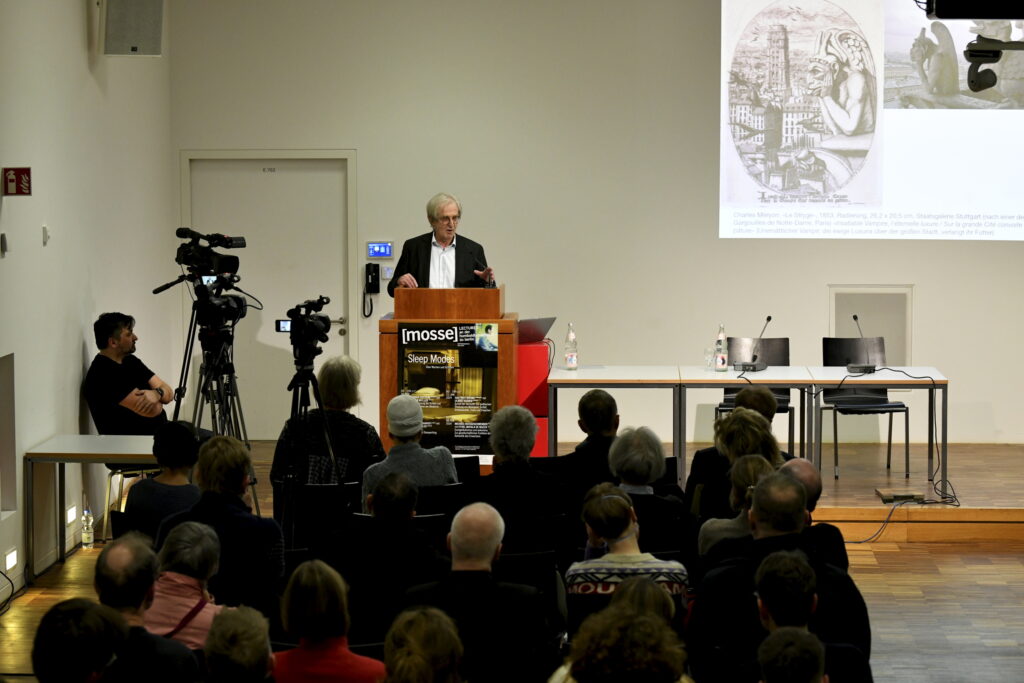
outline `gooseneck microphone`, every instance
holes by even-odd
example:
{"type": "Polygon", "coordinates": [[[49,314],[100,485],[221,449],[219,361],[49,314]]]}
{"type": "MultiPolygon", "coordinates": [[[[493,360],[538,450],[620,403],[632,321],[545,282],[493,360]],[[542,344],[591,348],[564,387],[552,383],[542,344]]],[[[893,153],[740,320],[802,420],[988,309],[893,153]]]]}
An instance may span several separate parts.
{"type": "MultiPolygon", "coordinates": [[[[847,368],[847,372],[851,374],[867,374],[876,372],[876,367],[873,363],[868,362],[864,363],[848,363],[847,368]]],[[[859,318],[857,314],[853,314],[852,318],[856,325],[861,339],[865,339],[859,323],[859,318]]],[[[864,346],[865,355],[867,355],[867,348],[864,346]]]]}
{"type": "Polygon", "coordinates": [[[747,362],[740,361],[733,363],[733,369],[742,372],[756,372],[765,370],[767,366],[766,362],[759,359],[759,347],[765,331],[773,316],[768,315],[758,337],[756,339],[752,349],[752,354],[751,361],[747,362]]]}

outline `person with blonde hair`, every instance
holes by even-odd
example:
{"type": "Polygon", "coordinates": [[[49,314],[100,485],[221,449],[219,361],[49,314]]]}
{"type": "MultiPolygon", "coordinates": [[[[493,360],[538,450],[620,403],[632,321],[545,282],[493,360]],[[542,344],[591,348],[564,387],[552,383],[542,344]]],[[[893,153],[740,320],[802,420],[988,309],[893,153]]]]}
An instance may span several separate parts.
{"type": "Polygon", "coordinates": [[[339,573],[319,559],[302,562],[294,571],[285,590],[282,603],[282,623],[287,633],[299,639],[299,647],[275,654],[274,676],[277,683],[329,681],[335,683],[377,683],[385,674],[384,665],[380,661],[353,653],[349,649],[347,636],[350,625],[348,606],[348,586],[339,573]]]}
{"type": "Polygon", "coordinates": [[[384,662],[387,673],[383,683],[460,683],[459,667],[462,659],[463,647],[454,622],[443,612],[436,608],[419,606],[403,611],[394,621],[387,634],[384,645],[384,662]]]}
{"type": "Polygon", "coordinates": [[[274,657],[270,645],[268,620],[258,611],[245,605],[219,613],[213,620],[204,649],[204,658],[206,666],[208,683],[255,683],[270,679],[274,666],[274,657]]]}

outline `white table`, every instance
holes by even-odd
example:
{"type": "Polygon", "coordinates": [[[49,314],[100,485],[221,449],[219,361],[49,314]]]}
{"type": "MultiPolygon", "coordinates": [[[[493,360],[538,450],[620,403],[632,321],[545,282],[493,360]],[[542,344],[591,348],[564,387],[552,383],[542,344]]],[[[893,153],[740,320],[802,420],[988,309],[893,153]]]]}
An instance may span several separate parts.
{"type": "Polygon", "coordinates": [[[685,393],[688,388],[741,388],[751,385],[759,385],[771,388],[797,389],[800,393],[800,415],[799,419],[801,439],[800,452],[802,458],[805,451],[805,444],[813,444],[813,436],[812,432],[814,421],[807,419],[807,403],[806,398],[813,385],[813,380],[807,368],[800,366],[768,366],[765,370],[754,372],[740,372],[731,369],[721,372],[701,366],[681,366],[679,370],[682,387],[681,406],[683,424],[682,431],[685,438],[686,416],[685,393]]]}
{"type": "Polygon", "coordinates": [[[816,388],[814,398],[815,424],[814,429],[817,439],[815,443],[814,460],[820,471],[821,465],[821,409],[820,389],[841,387],[846,388],[859,387],[917,389],[927,390],[929,399],[928,422],[928,480],[933,481],[933,465],[936,389],[941,391],[941,425],[940,448],[941,472],[940,485],[942,494],[947,493],[948,449],[948,379],[934,367],[924,366],[892,367],[878,370],[874,373],[851,375],[845,367],[807,367],[816,388]]]}
{"type": "Polygon", "coordinates": [[[58,489],[56,499],[56,512],[58,551],[58,563],[66,560],[66,528],[63,507],[65,499],[65,463],[90,464],[143,465],[155,466],[156,461],[152,453],[153,436],[99,435],[57,435],[26,452],[24,457],[25,503],[27,533],[25,567],[25,583],[31,584],[36,575],[34,571],[34,534],[33,495],[34,489],[33,472],[35,463],[56,463],[58,472],[58,489]]]}
{"type": "Polygon", "coordinates": [[[548,375],[548,413],[549,417],[548,448],[549,457],[557,456],[557,418],[558,414],[557,391],[561,388],[592,388],[615,389],[621,388],[668,389],[672,391],[673,403],[673,453],[679,466],[679,476],[682,477],[685,470],[685,440],[684,436],[679,368],[675,366],[581,366],[578,370],[572,371],[561,368],[553,368],[548,375]]]}

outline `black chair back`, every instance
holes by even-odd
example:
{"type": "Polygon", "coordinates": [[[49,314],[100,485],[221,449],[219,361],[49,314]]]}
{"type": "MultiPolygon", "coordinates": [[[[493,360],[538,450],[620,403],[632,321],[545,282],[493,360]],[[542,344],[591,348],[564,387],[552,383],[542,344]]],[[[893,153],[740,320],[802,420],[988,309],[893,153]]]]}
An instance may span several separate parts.
{"type": "Polygon", "coordinates": [[[474,455],[472,456],[458,456],[453,458],[458,479],[460,483],[471,485],[475,483],[480,477],[480,460],[479,456],[474,455]]]}
{"type": "MultiPolygon", "coordinates": [[[[758,358],[765,361],[769,366],[790,366],[790,338],[771,338],[727,337],[727,344],[728,359],[730,364],[737,362],[752,362],[756,346],[758,358]]],[[[787,413],[790,399],[790,389],[773,388],[772,391],[779,405],[777,413],[787,413]]],[[[727,388],[724,392],[723,404],[733,403],[735,395],[741,389],[727,388]]]]}
{"type": "Polygon", "coordinates": [[[417,514],[435,514],[454,515],[466,502],[466,498],[469,494],[469,488],[461,483],[438,486],[419,487],[417,506],[417,514]]]}
{"type": "MultiPolygon", "coordinates": [[[[831,338],[825,337],[822,341],[822,349],[823,365],[831,367],[844,366],[852,364],[873,364],[880,367],[885,365],[885,346],[884,337],[831,338]]],[[[889,398],[886,388],[852,388],[825,389],[822,394],[822,400],[826,403],[846,402],[851,403],[873,403],[884,402],[889,398]]]]}

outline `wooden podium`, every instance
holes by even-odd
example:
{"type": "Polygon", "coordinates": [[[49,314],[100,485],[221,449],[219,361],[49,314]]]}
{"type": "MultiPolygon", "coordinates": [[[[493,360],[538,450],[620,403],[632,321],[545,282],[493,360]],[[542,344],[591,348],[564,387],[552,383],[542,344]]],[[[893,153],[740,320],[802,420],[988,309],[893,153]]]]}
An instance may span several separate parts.
{"type": "Polygon", "coordinates": [[[380,435],[387,451],[392,446],[388,431],[386,410],[388,403],[398,392],[399,383],[398,348],[398,328],[400,323],[429,323],[452,324],[487,323],[498,327],[498,385],[496,410],[508,405],[515,405],[517,401],[517,380],[518,313],[504,313],[504,285],[494,289],[464,288],[453,289],[395,288],[395,313],[383,316],[379,321],[379,387],[380,435]]]}

